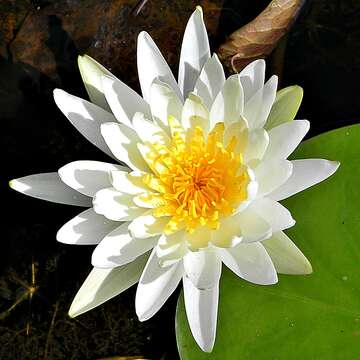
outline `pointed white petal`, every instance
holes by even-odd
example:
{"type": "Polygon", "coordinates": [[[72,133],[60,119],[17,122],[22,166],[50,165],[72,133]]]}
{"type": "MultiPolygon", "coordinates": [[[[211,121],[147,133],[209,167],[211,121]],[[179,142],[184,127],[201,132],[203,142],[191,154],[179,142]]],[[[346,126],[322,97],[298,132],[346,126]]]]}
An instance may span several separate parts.
{"type": "Polygon", "coordinates": [[[184,257],[184,270],[187,277],[191,280],[195,287],[202,290],[212,288],[219,282],[221,274],[222,262],[215,249],[207,249],[202,251],[190,252],[184,257]]]}
{"type": "Polygon", "coordinates": [[[278,78],[274,75],[268,80],[266,84],[262,87],[245,103],[244,108],[244,117],[248,120],[250,129],[262,128],[264,125],[270,112],[272,106],[275,100],[278,78]]]}
{"type": "Polygon", "coordinates": [[[106,188],[97,192],[93,200],[93,206],[96,213],[104,215],[108,219],[116,221],[127,221],[131,220],[144,213],[145,209],[139,208],[133,203],[132,196],[127,194],[122,193],[113,188],[106,188]]]}
{"type": "Polygon", "coordinates": [[[155,249],[157,255],[159,259],[159,264],[162,266],[169,266],[173,265],[182,259],[189,251],[186,245],[185,238],[185,231],[179,231],[173,234],[169,235],[162,234],[159,239],[158,244],[155,249]]]}
{"type": "Polygon", "coordinates": [[[261,198],[256,200],[250,205],[248,209],[256,213],[262,217],[265,221],[271,225],[272,231],[274,233],[291,227],[295,225],[295,221],[292,217],[291,214],[284,206],[277,202],[268,198],[261,198]]]}
{"type": "Polygon", "coordinates": [[[151,86],[150,93],[150,102],[151,112],[154,119],[160,123],[161,123],[164,128],[168,128],[168,120],[169,116],[173,116],[180,121],[181,119],[182,106],[182,102],[177,95],[170,86],[164,83],[157,79],[155,79],[151,86]]]}
{"type": "Polygon", "coordinates": [[[149,169],[143,158],[139,152],[137,148],[137,144],[140,140],[135,131],[128,127],[122,124],[112,122],[101,125],[101,133],[111,151],[117,159],[123,162],[128,165],[131,169],[136,170],[149,171],[149,169]]]}
{"type": "Polygon", "coordinates": [[[151,191],[149,191],[145,190],[142,194],[137,194],[133,199],[134,202],[137,206],[148,209],[153,209],[157,207],[157,204],[161,203],[161,199],[157,201],[153,199],[153,201],[147,201],[146,198],[154,196],[158,195],[157,194],[151,191]]]}
{"type": "Polygon", "coordinates": [[[275,267],[278,273],[286,274],[303,275],[312,273],[312,266],[308,260],[299,249],[291,240],[286,234],[282,232],[278,232],[269,239],[262,242],[263,245],[267,251],[270,256],[275,267]]]}
{"type": "Polygon", "coordinates": [[[223,122],[228,125],[239,120],[243,113],[244,100],[244,96],[242,86],[238,75],[231,75],[225,82],[221,90],[216,97],[210,111],[210,125],[211,129],[217,122],[223,122]]]}
{"type": "Polygon", "coordinates": [[[220,220],[220,226],[218,230],[212,231],[212,238],[211,240],[212,244],[218,247],[231,247],[238,243],[242,241],[241,225],[239,221],[238,214],[233,216],[224,217],[224,218],[220,220]]]}
{"type": "Polygon", "coordinates": [[[138,35],[137,52],[137,63],[139,79],[143,96],[146,101],[150,104],[150,88],[153,81],[157,78],[169,85],[181,100],[183,98],[180,89],[169,67],[158,48],[148,33],[143,31],[138,35]]]}
{"type": "Polygon", "coordinates": [[[85,100],[69,94],[64,91],[59,89],[54,89],[54,97],[55,103],[76,129],[89,141],[111,157],[113,156],[100,133],[100,127],[103,123],[115,121],[114,116],[100,107],[85,100]]]}
{"type": "Polygon", "coordinates": [[[219,285],[217,282],[213,288],[204,290],[200,290],[195,287],[189,278],[184,275],[183,280],[184,294],[185,306],[187,317],[191,331],[195,340],[203,352],[211,352],[214,345],[216,334],[219,291],[219,285]]]}
{"type": "Polygon", "coordinates": [[[272,199],[279,201],[289,197],[310,187],[326,179],[333,174],[339,168],[340,163],[336,161],[330,161],[322,159],[306,159],[302,160],[292,160],[293,168],[291,177],[281,186],[269,195],[272,199]]]}
{"type": "Polygon", "coordinates": [[[255,128],[260,128],[264,127],[265,124],[270,113],[272,107],[274,103],[276,96],[278,81],[278,77],[274,74],[265,84],[262,91],[262,98],[261,107],[254,125],[255,128]]]}
{"type": "Polygon", "coordinates": [[[234,216],[234,220],[236,220],[240,229],[240,233],[243,237],[241,243],[248,243],[252,242],[261,241],[268,238],[272,235],[272,229],[270,224],[259,215],[253,211],[247,209],[234,216]]]}
{"type": "Polygon", "coordinates": [[[259,128],[249,132],[248,140],[248,144],[245,151],[244,158],[245,162],[248,162],[252,160],[261,160],[265,153],[269,143],[269,136],[266,130],[259,128]]]}
{"type": "Polygon", "coordinates": [[[190,249],[194,251],[208,247],[209,244],[212,240],[213,231],[211,230],[206,226],[199,226],[191,233],[186,232],[186,236],[185,239],[189,248],[190,249]]]}
{"type": "Polygon", "coordinates": [[[97,244],[109,233],[119,226],[121,223],[109,220],[103,216],[96,213],[91,207],[90,209],[86,210],[75,217],[62,226],[58,231],[56,237],[57,241],[67,244],[86,245],[92,245],[97,244]]]}
{"type": "Polygon", "coordinates": [[[239,75],[241,83],[243,88],[244,94],[244,103],[248,102],[255,94],[259,90],[264,86],[265,76],[265,62],[262,58],[254,61],[248,65],[241,71],[239,75]]]}
{"type": "Polygon", "coordinates": [[[61,180],[57,172],[46,173],[31,175],[9,181],[9,185],[12,189],[32,197],[48,201],[64,204],[87,207],[91,207],[91,198],[79,193],[66,185],[61,180]]]}
{"type": "Polygon", "coordinates": [[[137,289],[135,302],[136,312],[140,321],[144,321],[150,318],[159,310],[176,288],[182,276],[183,272],[182,262],[174,265],[166,267],[161,267],[155,250],[153,250],[142,274],[137,289]]]}
{"type": "Polygon", "coordinates": [[[90,273],[76,295],[71,305],[69,312],[69,317],[75,317],[88,311],[100,305],[119,294],[138,282],[149,255],[150,254],[144,254],[129,264],[111,269],[106,269],[94,268],[90,273]]]}
{"type": "Polygon", "coordinates": [[[163,232],[165,225],[169,222],[170,218],[168,217],[162,217],[158,218],[152,215],[152,210],[144,209],[146,208],[142,208],[143,214],[134,219],[129,226],[129,230],[132,235],[137,238],[146,238],[161,234],[163,232]]]}
{"type": "Polygon", "coordinates": [[[269,145],[265,155],[265,159],[271,159],[275,158],[282,159],[286,159],[296,148],[304,137],[308,131],[310,127],[310,123],[306,120],[294,120],[296,121],[287,122],[276,127],[271,129],[268,134],[269,134],[269,145]]]}
{"type": "Polygon", "coordinates": [[[134,195],[142,193],[149,189],[143,184],[142,178],[146,173],[138,171],[127,172],[125,171],[112,171],[110,175],[110,180],[113,187],[117,190],[124,193],[134,195]]]}
{"type": "Polygon", "coordinates": [[[121,170],[125,171],[127,168],[123,166],[97,161],[76,161],[67,164],[58,170],[59,175],[62,181],[67,185],[85,195],[93,197],[96,192],[104,188],[111,187],[110,174],[112,170],[121,170]]]}
{"type": "Polygon", "coordinates": [[[225,77],[224,70],[216,54],[214,54],[205,64],[195,85],[194,89],[194,93],[202,98],[206,106],[210,109],[213,102],[223,86],[225,82],[225,77]]]}
{"type": "Polygon", "coordinates": [[[222,259],[225,265],[240,277],[250,282],[261,285],[270,285],[278,282],[276,271],[270,257],[267,253],[263,245],[259,242],[247,244],[240,244],[233,248],[220,250],[222,259]]]}
{"type": "Polygon", "coordinates": [[[237,122],[233,122],[230,126],[225,127],[224,137],[224,141],[225,145],[229,145],[228,144],[233,137],[235,137],[237,141],[236,146],[235,150],[234,148],[235,153],[244,153],[248,146],[249,138],[249,134],[248,127],[247,123],[245,119],[241,117],[237,122]]]}
{"type": "Polygon", "coordinates": [[[146,119],[142,113],[135,113],[133,120],[133,128],[136,132],[141,141],[145,143],[150,142],[151,144],[158,143],[158,142],[165,145],[170,145],[170,140],[167,134],[158,126],[153,122],[146,119]]]}
{"type": "Polygon", "coordinates": [[[78,64],[81,76],[88,94],[91,102],[99,106],[105,110],[110,112],[110,108],[107,102],[105,97],[101,79],[102,76],[106,75],[110,77],[115,78],[107,69],[88,55],[78,56],[78,64]]]}
{"type": "Polygon", "coordinates": [[[261,162],[254,170],[256,180],[259,184],[258,195],[266,195],[271,193],[285,183],[290,177],[292,173],[293,166],[291,162],[287,160],[277,159],[273,159],[261,162]]]}
{"type": "Polygon", "coordinates": [[[190,91],[193,91],[196,81],[199,76],[201,70],[206,62],[210,57],[210,48],[206,28],[203,19],[203,13],[201,7],[198,6],[191,16],[187,24],[184,34],[181,50],[179,68],[178,82],[185,99],[190,91]]]}
{"type": "Polygon", "coordinates": [[[124,223],[108,234],[107,234],[97,246],[93,252],[92,257],[92,265],[99,268],[111,268],[127,264],[146,252],[153,248],[156,243],[158,238],[136,239],[131,236],[128,230],[129,223],[124,223]]]}
{"type": "Polygon", "coordinates": [[[196,125],[199,125],[203,130],[207,134],[209,130],[209,112],[203,102],[201,98],[193,93],[190,93],[185,101],[182,112],[182,124],[185,130],[192,128],[195,128],[196,125]]]}
{"type": "Polygon", "coordinates": [[[135,113],[139,112],[143,113],[146,117],[150,118],[151,114],[149,106],[144,99],[133,90],[125,84],[119,80],[113,77],[103,76],[102,78],[102,82],[105,96],[113,114],[119,122],[131,127],[131,121],[135,113]]]}

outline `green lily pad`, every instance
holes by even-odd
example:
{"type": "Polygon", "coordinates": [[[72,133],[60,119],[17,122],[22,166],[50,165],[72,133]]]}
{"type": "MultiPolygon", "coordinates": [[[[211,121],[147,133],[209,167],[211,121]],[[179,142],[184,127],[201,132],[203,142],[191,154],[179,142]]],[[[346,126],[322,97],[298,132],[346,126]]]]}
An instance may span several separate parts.
{"type": "Polygon", "coordinates": [[[257,286],[245,282],[225,268],[221,280],[219,313],[216,342],[212,354],[203,353],[198,347],[192,337],[186,318],[182,295],[179,300],[176,317],[176,329],[178,348],[182,360],[273,359],[281,360],[308,359],[324,360],[333,359],[360,359],[360,169],[360,125],[354,125],[326,133],[304,142],[295,153],[294,158],[323,158],[341,161],[341,165],[337,173],[325,181],[283,202],[291,211],[298,223],[287,233],[313,264],[313,274],[306,276],[279,275],[279,283],[272,286],[257,286]]]}

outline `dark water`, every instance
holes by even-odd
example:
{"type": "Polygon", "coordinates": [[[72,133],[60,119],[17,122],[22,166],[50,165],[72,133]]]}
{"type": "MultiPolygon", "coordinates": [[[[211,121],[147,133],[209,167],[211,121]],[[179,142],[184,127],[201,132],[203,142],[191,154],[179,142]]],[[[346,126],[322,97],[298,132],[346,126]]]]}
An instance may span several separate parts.
{"type": "MultiPolygon", "coordinates": [[[[109,160],[83,138],[58,111],[52,99],[52,88],[60,87],[79,96],[86,97],[76,65],[76,57],[91,39],[75,41],[64,28],[61,18],[54,12],[46,12],[65,2],[68,9],[80,6],[79,1],[6,1],[0,6],[9,5],[5,10],[16,14],[11,18],[18,22],[12,39],[0,38],[4,46],[0,58],[0,99],[1,141],[1,176],[0,195],[2,211],[0,253],[0,359],[97,359],[109,356],[139,355],[152,359],[177,359],[174,329],[174,318],[177,295],[173,296],[154,318],[144,323],[139,323],[134,310],[135,288],[131,289],[95,310],[72,320],[67,317],[67,311],[73,297],[90,269],[91,247],[65,246],[54,241],[57,229],[82,209],[39,201],[11,191],[6,184],[10,179],[34,173],[54,171],[68,162],[81,159],[109,160]],[[47,19],[48,35],[30,47],[41,46],[36,56],[28,55],[34,62],[20,61],[13,49],[21,53],[21,48],[12,47],[11,43],[25,24],[15,17],[25,11],[36,12],[47,19]],[[41,67],[36,64],[44,64],[43,57],[51,55],[54,67],[41,67]]],[[[310,136],[335,128],[359,122],[360,116],[360,96],[359,91],[360,69],[360,2],[355,0],[317,0],[307,2],[287,40],[282,77],[282,86],[298,84],[304,88],[305,96],[298,118],[310,119],[312,125],[310,136]]],[[[219,24],[211,37],[214,48],[232,31],[250,20],[264,8],[266,1],[250,1],[228,0],[219,9],[219,24]]],[[[134,74],[124,72],[120,78],[133,85],[134,74]]],[[[157,0],[149,0],[142,11],[154,10],[157,0]]],[[[162,1],[160,3],[181,8],[181,2],[162,1]]],[[[172,41],[180,43],[180,36],[174,36],[172,41]]],[[[128,1],[125,3],[135,5],[138,1],[128,1]]],[[[186,13],[191,14],[186,1],[186,13]]],[[[121,63],[114,63],[114,67],[121,67],[121,63]]],[[[106,7],[113,3],[106,0],[106,7]]],[[[166,39],[159,47],[166,46],[166,39]]],[[[135,64],[135,56],[129,60],[135,64]]],[[[29,25],[29,37],[32,29],[29,25]]]]}

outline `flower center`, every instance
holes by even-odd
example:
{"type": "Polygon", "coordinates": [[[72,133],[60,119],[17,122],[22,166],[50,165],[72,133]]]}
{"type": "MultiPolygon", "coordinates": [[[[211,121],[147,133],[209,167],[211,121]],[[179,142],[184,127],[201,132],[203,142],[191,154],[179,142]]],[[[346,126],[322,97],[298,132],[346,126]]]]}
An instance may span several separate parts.
{"type": "Polygon", "coordinates": [[[141,200],[152,204],[154,208],[154,215],[158,217],[167,216],[171,217],[164,230],[167,235],[182,229],[192,232],[199,226],[206,226],[213,230],[218,229],[221,217],[231,215],[247,197],[247,186],[250,180],[246,168],[243,164],[242,154],[236,152],[237,142],[236,136],[232,136],[228,139],[224,139],[224,123],[217,123],[211,132],[206,137],[201,127],[197,124],[185,132],[182,127],[176,119],[170,117],[169,121],[172,137],[170,146],[158,143],[152,144],[147,144],[150,150],[145,156],[155,175],[146,174],[143,178],[143,182],[157,193],[142,196],[141,200]]]}

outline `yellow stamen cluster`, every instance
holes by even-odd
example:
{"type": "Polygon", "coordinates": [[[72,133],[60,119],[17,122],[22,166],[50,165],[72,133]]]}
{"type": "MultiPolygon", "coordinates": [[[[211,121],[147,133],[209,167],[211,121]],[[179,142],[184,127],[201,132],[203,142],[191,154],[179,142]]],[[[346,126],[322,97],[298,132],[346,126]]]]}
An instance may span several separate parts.
{"type": "Polygon", "coordinates": [[[250,180],[246,169],[243,165],[243,158],[241,154],[235,152],[237,140],[235,135],[225,144],[224,137],[224,123],[217,123],[211,132],[206,136],[200,126],[194,126],[186,132],[175,118],[168,118],[172,137],[170,145],[162,143],[146,144],[146,160],[154,173],[145,175],[142,181],[155,193],[142,196],[141,200],[153,205],[155,217],[170,216],[170,220],[165,228],[165,233],[170,234],[182,229],[192,232],[199,226],[206,226],[212,229],[218,229],[220,218],[232,214],[242,201],[247,198],[247,185],[250,180]]]}

